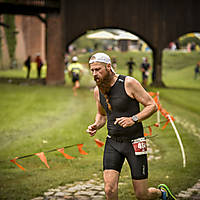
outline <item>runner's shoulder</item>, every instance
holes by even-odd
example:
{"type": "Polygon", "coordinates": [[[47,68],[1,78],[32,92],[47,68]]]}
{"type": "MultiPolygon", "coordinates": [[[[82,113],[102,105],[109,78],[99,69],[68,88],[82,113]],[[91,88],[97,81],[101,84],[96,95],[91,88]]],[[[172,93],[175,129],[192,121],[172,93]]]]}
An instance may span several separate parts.
{"type": "Polygon", "coordinates": [[[94,97],[96,100],[99,99],[99,88],[96,86],[94,89],[94,97]]]}
{"type": "Polygon", "coordinates": [[[134,84],[138,84],[136,85],[140,84],[139,81],[132,77],[128,76],[126,76],[125,83],[127,86],[133,85],[134,84]]]}

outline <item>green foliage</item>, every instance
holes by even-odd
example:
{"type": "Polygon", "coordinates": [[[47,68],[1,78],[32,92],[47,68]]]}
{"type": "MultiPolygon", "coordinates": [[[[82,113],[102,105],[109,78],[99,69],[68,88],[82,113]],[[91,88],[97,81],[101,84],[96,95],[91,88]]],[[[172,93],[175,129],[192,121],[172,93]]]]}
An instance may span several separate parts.
{"type": "Polygon", "coordinates": [[[93,48],[94,48],[94,41],[87,38],[86,35],[84,35],[80,37],[75,41],[74,42],[73,44],[81,49],[86,48],[86,49],[93,48]]]}
{"type": "Polygon", "coordinates": [[[197,62],[199,62],[200,58],[200,52],[195,51],[190,53],[185,52],[173,51],[164,51],[163,56],[163,61],[162,66],[163,64],[163,70],[167,70],[172,69],[176,70],[176,71],[181,69],[184,68],[190,67],[191,65],[196,66],[197,62]]]}
{"type": "Polygon", "coordinates": [[[15,33],[16,29],[15,24],[15,16],[13,15],[4,15],[4,20],[5,24],[9,25],[9,28],[6,28],[5,31],[7,42],[9,54],[11,60],[12,62],[15,58],[16,41],[16,37],[15,33]]]}
{"type": "Polygon", "coordinates": [[[199,39],[196,37],[183,37],[183,39],[179,40],[180,46],[185,47],[186,47],[188,43],[192,43],[193,42],[198,45],[200,46],[200,39],[199,39]]]}

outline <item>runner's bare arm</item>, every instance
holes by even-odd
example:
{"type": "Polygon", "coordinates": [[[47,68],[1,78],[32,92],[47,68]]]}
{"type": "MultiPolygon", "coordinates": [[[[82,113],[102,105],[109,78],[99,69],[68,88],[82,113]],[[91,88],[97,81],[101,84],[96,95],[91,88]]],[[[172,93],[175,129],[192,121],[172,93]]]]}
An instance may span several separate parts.
{"type": "Polygon", "coordinates": [[[89,126],[88,127],[87,132],[91,135],[89,136],[94,136],[96,134],[97,130],[101,128],[105,125],[106,121],[106,113],[101,104],[100,105],[99,95],[99,91],[97,87],[96,87],[94,91],[94,95],[96,102],[97,108],[97,112],[95,120],[95,123],[89,126]]]}
{"type": "Polygon", "coordinates": [[[99,91],[97,86],[94,91],[94,95],[96,102],[97,108],[97,112],[95,122],[97,125],[98,129],[102,128],[105,124],[106,122],[106,113],[100,102],[99,91]]]}
{"type": "MultiPolygon", "coordinates": [[[[146,119],[152,115],[153,113],[157,111],[157,106],[153,99],[152,98],[145,90],[137,80],[131,77],[126,77],[125,82],[125,88],[127,95],[128,95],[132,98],[138,99],[137,100],[138,102],[144,105],[144,109],[140,112],[136,114],[137,117],[139,122],[140,122],[146,119]]],[[[116,120],[114,124],[118,124],[124,128],[134,125],[135,122],[132,119],[132,117],[128,117],[124,116],[125,117],[116,118],[116,120]]]]}
{"type": "Polygon", "coordinates": [[[127,77],[125,81],[125,88],[127,93],[131,98],[135,98],[139,103],[143,104],[144,107],[143,110],[139,113],[135,115],[138,117],[139,121],[142,121],[146,119],[152,115],[153,113],[157,111],[157,106],[155,102],[151,96],[146,91],[137,80],[131,77],[127,77]]]}

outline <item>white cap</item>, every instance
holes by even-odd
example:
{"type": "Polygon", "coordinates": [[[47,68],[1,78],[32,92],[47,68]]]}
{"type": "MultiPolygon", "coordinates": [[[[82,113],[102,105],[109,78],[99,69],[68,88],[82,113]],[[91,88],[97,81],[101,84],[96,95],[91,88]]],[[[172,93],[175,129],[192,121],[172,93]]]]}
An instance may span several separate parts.
{"type": "Polygon", "coordinates": [[[108,64],[111,64],[111,60],[109,56],[107,54],[103,53],[98,53],[94,54],[91,58],[90,57],[89,64],[91,64],[95,62],[100,62],[108,64]]]}
{"type": "Polygon", "coordinates": [[[74,62],[78,61],[78,57],[77,56],[73,56],[75,57],[72,57],[72,61],[74,62]]]}

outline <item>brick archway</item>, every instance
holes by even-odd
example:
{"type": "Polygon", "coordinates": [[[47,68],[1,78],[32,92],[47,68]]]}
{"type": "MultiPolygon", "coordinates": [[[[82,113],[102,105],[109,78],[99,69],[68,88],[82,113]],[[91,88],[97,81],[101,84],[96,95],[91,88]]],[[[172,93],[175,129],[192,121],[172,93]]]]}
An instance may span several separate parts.
{"type": "Polygon", "coordinates": [[[200,1],[196,0],[181,0],[183,1],[175,0],[162,1],[158,0],[107,0],[103,1],[93,0],[77,0],[69,1],[61,0],[61,10],[60,15],[54,16],[50,13],[47,25],[51,32],[48,32],[48,38],[52,38],[47,41],[49,45],[48,49],[51,53],[48,54],[48,68],[47,83],[51,84],[63,82],[64,69],[63,71],[64,64],[58,52],[63,56],[64,52],[63,44],[70,44],[73,40],[89,30],[104,28],[117,28],[126,30],[137,35],[145,41],[146,41],[153,51],[153,56],[154,60],[153,65],[153,71],[155,79],[153,80],[153,84],[157,86],[163,86],[162,77],[162,50],[167,46],[169,42],[174,40],[184,33],[188,32],[192,32],[195,30],[200,31],[200,21],[198,18],[198,14],[200,5],[200,1]],[[55,63],[51,50],[54,47],[58,56],[55,63]],[[52,24],[51,21],[57,21],[57,26],[56,23],[52,24]],[[55,68],[55,66],[60,66],[59,70],[55,68]],[[63,67],[60,67],[63,64],[63,67]]]}

